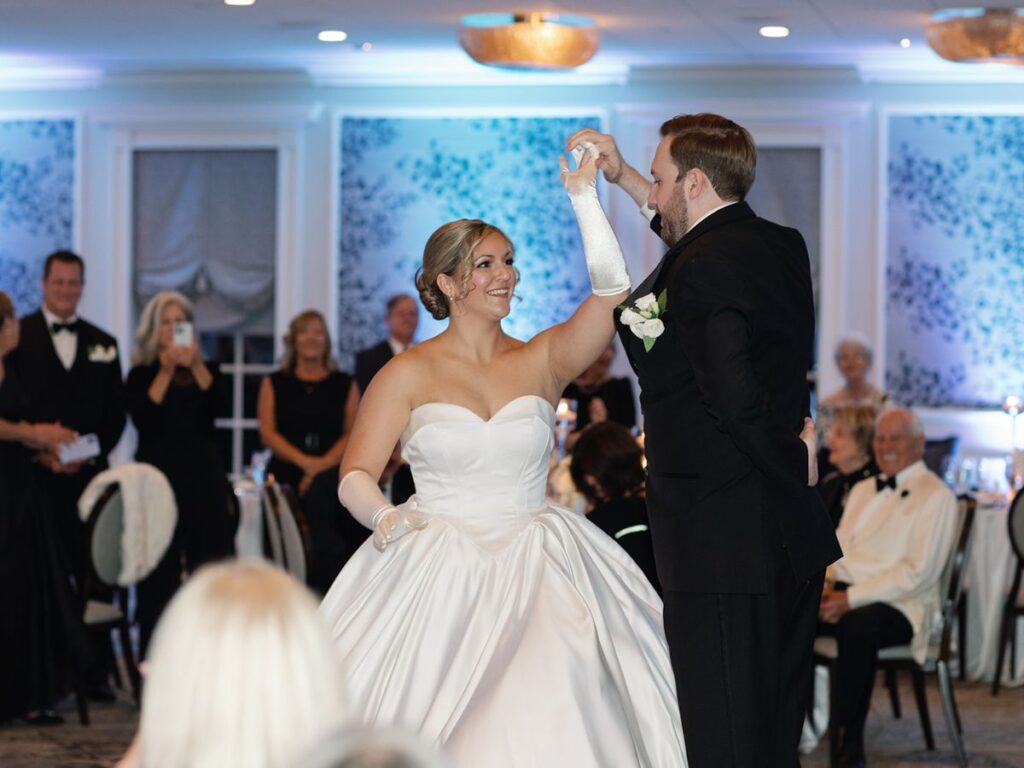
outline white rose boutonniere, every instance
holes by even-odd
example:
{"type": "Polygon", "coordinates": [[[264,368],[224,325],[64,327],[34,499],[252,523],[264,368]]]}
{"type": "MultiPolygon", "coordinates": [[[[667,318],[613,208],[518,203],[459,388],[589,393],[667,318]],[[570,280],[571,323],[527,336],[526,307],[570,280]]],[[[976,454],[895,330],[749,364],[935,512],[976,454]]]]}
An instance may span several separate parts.
{"type": "Polygon", "coordinates": [[[650,351],[664,331],[664,322],[660,319],[666,310],[667,302],[667,291],[663,290],[656,298],[652,292],[634,300],[632,307],[623,305],[620,317],[620,322],[627,326],[635,336],[642,339],[645,351],[650,351]]]}
{"type": "Polygon", "coordinates": [[[106,346],[102,345],[93,345],[88,348],[88,362],[111,363],[117,358],[117,349],[115,345],[106,346]]]}

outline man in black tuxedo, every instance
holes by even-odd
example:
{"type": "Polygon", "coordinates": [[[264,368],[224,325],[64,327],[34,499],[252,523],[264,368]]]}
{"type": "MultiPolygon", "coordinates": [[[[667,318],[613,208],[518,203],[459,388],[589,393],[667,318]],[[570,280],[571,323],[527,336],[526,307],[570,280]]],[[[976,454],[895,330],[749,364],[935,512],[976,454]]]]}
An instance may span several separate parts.
{"type": "Polygon", "coordinates": [[[416,300],[408,294],[398,294],[388,299],[385,321],[388,328],[388,337],[372,347],[359,351],[356,355],[356,380],[361,393],[365,392],[371,380],[390,359],[410,347],[413,343],[414,335],[418,325],[418,308],[416,300]]]}
{"type": "Polygon", "coordinates": [[[812,647],[825,567],[841,555],[830,521],[813,487],[816,481],[815,446],[806,375],[812,361],[814,314],[808,255],[800,233],[758,218],[743,199],[753,181],[757,153],[748,131],[723,117],[708,114],[679,116],[665,123],[652,166],[652,183],[623,161],[612,137],[588,130],[572,135],[566,148],[587,140],[597,146],[605,179],[622,187],[652,218],[652,228],[671,246],[661,262],[624,303],[620,334],[640,383],[648,464],[647,499],[658,572],[664,591],[664,619],[676,680],[689,760],[692,767],[798,766],[797,746],[813,674],[812,647]]]}
{"type": "MultiPolygon", "coordinates": [[[[41,452],[36,457],[39,486],[44,490],[51,506],[54,522],[76,582],[81,586],[90,566],[85,524],[79,518],[76,502],[89,481],[108,465],[106,457],[118,442],[126,421],[121,370],[116,339],[76,315],[84,283],[84,263],[78,255],[68,251],[56,251],[46,258],[42,282],[43,302],[41,309],[21,319],[21,343],[12,356],[12,370],[16,371],[25,400],[25,419],[32,422],[58,422],[82,435],[95,434],[99,439],[100,455],[95,458],[64,464],[54,452],[41,452]]],[[[101,687],[102,671],[93,675],[95,685],[101,687]]]]}

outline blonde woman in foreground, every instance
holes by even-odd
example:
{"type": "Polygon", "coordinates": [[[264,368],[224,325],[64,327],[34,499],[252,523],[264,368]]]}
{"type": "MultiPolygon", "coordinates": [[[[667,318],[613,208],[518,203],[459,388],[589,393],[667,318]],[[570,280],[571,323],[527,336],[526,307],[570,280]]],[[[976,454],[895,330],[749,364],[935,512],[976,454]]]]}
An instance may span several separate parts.
{"type": "Polygon", "coordinates": [[[223,768],[230,765],[251,768],[292,768],[306,753],[346,723],[345,688],[339,662],[310,592],[284,572],[255,560],[206,566],[190,579],[173,599],[157,626],[146,675],[139,734],[118,768],[223,768]]]}

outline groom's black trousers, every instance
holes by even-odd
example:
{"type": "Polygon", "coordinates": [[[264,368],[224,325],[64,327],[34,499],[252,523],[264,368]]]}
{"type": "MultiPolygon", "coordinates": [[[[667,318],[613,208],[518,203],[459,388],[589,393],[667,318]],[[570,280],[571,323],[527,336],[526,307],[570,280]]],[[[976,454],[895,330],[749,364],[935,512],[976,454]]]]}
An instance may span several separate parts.
{"type": "Polygon", "coordinates": [[[664,621],[675,677],[690,768],[792,768],[799,765],[798,743],[812,685],[813,666],[812,651],[824,573],[798,583],[792,571],[783,545],[772,542],[766,594],[717,594],[664,591],[664,621]]]}

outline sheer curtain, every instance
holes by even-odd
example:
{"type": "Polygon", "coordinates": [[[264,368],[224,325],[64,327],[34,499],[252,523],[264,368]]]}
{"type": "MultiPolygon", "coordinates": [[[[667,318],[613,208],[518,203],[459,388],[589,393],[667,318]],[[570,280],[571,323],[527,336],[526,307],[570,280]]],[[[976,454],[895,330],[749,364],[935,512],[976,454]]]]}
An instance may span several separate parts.
{"type": "Polygon", "coordinates": [[[135,264],[134,291],[138,309],[160,290],[178,290],[195,302],[197,327],[208,332],[236,328],[272,305],[274,296],[276,195],[276,152],[272,150],[165,151],[137,151],[134,161],[134,244],[135,264]]]}

